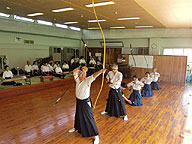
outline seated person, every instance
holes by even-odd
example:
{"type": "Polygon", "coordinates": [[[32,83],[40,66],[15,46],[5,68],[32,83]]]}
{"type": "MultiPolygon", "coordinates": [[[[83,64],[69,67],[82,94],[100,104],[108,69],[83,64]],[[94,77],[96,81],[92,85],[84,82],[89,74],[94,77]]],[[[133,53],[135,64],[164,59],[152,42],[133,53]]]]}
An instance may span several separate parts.
{"type": "Polygon", "coordinates": [[[69,72],[69,66],[65,60],[62,67],[63,71],[64,72],[69,72]]]}
{"type": "Polygon", "coordinates": [[[11,79],[13,78],[13,74],[12,73],[9,69],[9,66],[5,66],[5,71],[3,72],[3,76],[2,77],[4,81],[2,84],[3,85],[16,85],[16,82],[12,80],[11,79]],[[10,81],[5,81],[8,80],[9,80],[10,79],[10,81]]]}
{"type": "Polygon", "coordinates": [[[49,75],[50,69],[48,66],[48,63],[46,62],[42,68],[42,76],[49,76],[50,74],[49,75]]]}
{"type": "Polygon", "coordinates": [[[54,73],[55,67],[54,69],[55,65],[53,62],[51,62],[48,64],[49,70],[49,75],[53,75],[54,73]]]}
{"type": "Polygon", "coordinates": [[[34,60],[32,68],[35,76],[38,76],[40,73],[39,68],[36,60],[35,62],[34,60]]]}
{"type": "Polygon", "coordinates": [[[102,62],[98,59],[97,64],[97,70],[99,70],[103,68],[102,62]]]}
{"type": "Polygon", "coordinates": [[[93,58],[95,57],[91,57],[91,60],[89,62],[89,66],[91,67],[95,67],[96,63],[95,59],[93,58]]]}
{"type": "Polygon", "coordinates": [[[94,58],[93,56],[89,62],[89,68],[88,75],[92,75],[95,71],[96,61],[95,62],[94,58]]]}
{"type": "Polygon", "coordinates": [[[24,70],[25,68],[25,75],[34,76],[34,74],[32,66],[31,66],[29,61],[27,61],[27,65],[26,63],[24,70]]]}
{"type": "Polygon", "coordinates": [[[81,66],[85,66],[86,64],[86,62],[83,56],[82,55],[79,61],[79,63],[81,66]]]}
{"type": "Polygon", "coordinates": [[[153,71],[150,75],[152,79],[151,86],[152,90],[159,90],[162,88],[159,88],[158,84],[158,80],[160,76],[160,75],[157,71],[157,67],[156,69],[154,66],[153,71]]]}
{"type": "Polygon", "coordinates": [[[59,63],[60,62],[56,61],[53,68],[54,68],[54,71],[56,69],[59,63]]]}
{"type": "Polygon", "coordinates": [[[60,66],[60,64],[58,64],[55,70],[55,76],[58,77],[62,78],[62,80],[65,76],[65,75],[62,70],[60,66]]]}

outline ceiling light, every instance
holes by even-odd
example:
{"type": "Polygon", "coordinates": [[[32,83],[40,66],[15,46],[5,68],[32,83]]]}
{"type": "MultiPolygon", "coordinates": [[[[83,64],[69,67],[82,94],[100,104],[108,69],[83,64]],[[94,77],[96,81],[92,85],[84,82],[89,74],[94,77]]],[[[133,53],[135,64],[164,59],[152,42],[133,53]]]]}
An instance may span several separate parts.
{"type": "Polygon", "coordinates": [[[76,27],[72,27],[71,25],[70,29],[73,30],[80,31],[81,29],[76,27]]]}
{"type": "Polygon", "coordinates": [[[95,6],[93,7],[102,6],[115,4],[113,1],[111,1],[107,2],[95,3],[94,5],[92,4],[84,5],[87,7],[91,7],[95,6]]]}
{"type": "Polygon", "coordinates": [[[75,24],[79,22],[77,22],[66,22],[63,24],[75,24]]]}
{"type": "Polygon", "coordinates": [[[56,12],[54,13],[60,12],[75,10],[72,8],[61,8],[63,9],[52,10],[52,12],[56,12]]]}
{"type": "Polygon", "coordinates": [[[0,16],[3,17],[7,17],[7,18],[11,16],[9,14],[1,13],[0,12],[0,16]]]}
{"type": "Polygon", "coordinates": [[[154,26],[135,26],[135,28],[152,28],[154,26]]]}
{"type": "Polygon", "coordinates": [[[98,27],[94,27],[90,28],[87,29],[91,30],[95,30],[100,28],[98,27]]]}
{"type": "Polygon", "coordinates": [[[116,29],[122,29],[126,27],[122,26],[120,27],[111,27],[109,28],[116,29]]]}
{"type": "Polygon", "coordinates": [[[28,16],[39,16],[44,14],[42,13],[35,13],[31,14],[26,15],[28,16]]]}
{"type": "Polygon", "coordinates": [[[96,21],[102,22],[107,20],[88,20],[88,22],[98,22],[96,21]]]}
{"type": "Polygon", "coordinates": [[[14,19],[19,20],[30,22],[34,22],[34,20],[29,18],[22,17],[14,15],[14,19]]]}
{"type": "Polygon", "coordinates": [[[59,24],[55,24],[56,27],[64,28],[68,28],[68,26],[67,25],[59,24]]]}
{"type": "Polygon", "coordinates": [[[54,24],[51,22],[41,20],[37,20],[37,23],[40,24],[52,26],[54,24]]]}
{"type": "Polygon", "coordinates": [[[126,18],[119,18],[116,20],[136,20],[141,18],[139,17],[130,17],[126,18]]]}

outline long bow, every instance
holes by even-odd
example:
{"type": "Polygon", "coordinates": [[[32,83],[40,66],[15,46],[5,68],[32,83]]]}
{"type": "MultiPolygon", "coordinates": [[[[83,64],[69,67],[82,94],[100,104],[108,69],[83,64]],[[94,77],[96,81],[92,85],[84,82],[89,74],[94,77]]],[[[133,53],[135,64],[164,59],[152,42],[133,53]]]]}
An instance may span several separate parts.
{"type": "MultiPolygon", "coordinates": [[[[98,19],[95,8],[94,4],[94,0],[92,0],[93,11],[96,19],[97,21],[98,27],[99,25],[100,32],[101,32],[104,44],[104,48],[103,61],[103,68],[105,68],[105,64],[106,50],[105,37],[101,26],[98,19]]],[[[104,72],[102,76],[102,81],[100,89],[95,101],[93,108],[95,108],[100,95],[103,88],[104,80],[104,72]]]]}

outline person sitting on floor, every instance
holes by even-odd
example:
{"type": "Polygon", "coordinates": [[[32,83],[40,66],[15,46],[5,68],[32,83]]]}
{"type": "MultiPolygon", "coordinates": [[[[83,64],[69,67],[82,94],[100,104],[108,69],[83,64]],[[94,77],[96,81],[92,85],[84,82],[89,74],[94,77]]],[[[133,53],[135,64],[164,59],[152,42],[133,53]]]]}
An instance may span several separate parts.
{"type": "Polygon", "coordinates": [[[55,67],[55,64],[52,61],[51,62],[49,62],[48,67],[49,67],[49,75],[54,75],[54,71],[57,66],[55,67]],[[55,67],[55,68],[54,68],[55,67]]]}
{"type": "Polygon", "coordinates": [[[35,76],[39,76],[40,72],[39,73],[39,68],[36,60],[35,62],[34,60],[32,68],[35,76]]]}
{"type": "Polygon", "coordinates": [[[153,71],[150,75],[152,78],[153,79],[151,85],[152,90],[159,90],[162,89],[158,87],[158,80],[160,76],[160,75],[157,71],[157,67],[156,69],[154,66],[153,71]]]}
{"type": "Polygon", "coordinates": [[[153,93],[151,87],[152,77],[151,79],[150,74],[151,73],[147,72],[145,73],[145,77],[140,80],[140,81],[144,83],[144,86],[141,92],[141,95],[144,97],[152,97],[153,95],[153,93]]]}
{"type": "Polygon", "coordinates": [[[25,68],[25,75],[30,76],[34,76],[34,74],[32,66],[31,66],[29,61],[27,61],[27,65],[26,63],[24,70],[25,68]]]}
{"type": "Polygon", "coordinates": [[[82,66],[86,66],[86,62],[83,56],[82,55],[79,61],[79,64],[82,66]]]}
{"type": "Polygon", "coordinates": [[[3,76],[2,77],[4,81],[1,85],[16,85],[16,82],[13,80],[11,80],[13,77],[13,73],[9,70],[9,66],[7,66],[9,65],[5,66],[5,71],[3,72],[3,76]],[[6,80],[10,80],[10,81],[6,81],[6,80]]]}
{"type": "Polygon", "coordinates": [[[60,62],[56,61],[53,67],[54,71],[56,69],[59,63],[60,62]]]}
{"type": "Polygon", "coordinates": [[[47,76],[51,74],[48,73],[50,72],[50,68],[48,67],[48,63],[46,62],[42,68],[42,74],[43,76],[47,76]]]}
{"type": "Polygon", "coordinates": [[[64,73],[65,72],[69,72],[70,70],[69,71],[69,66],[65,60],[62,67],[64,73]]]}
{"type": "Polygon", "coordinates": [[[133,91],[130,96],[128,100],[131,100],[129,101],[124,101],[128,104],[130,104],[134,106],[141,106],[143,105],[142,101],[141,92],[140,94],[141,87],[145,86],[144,85],[143,83],[139,81],[137,75],[134,75],[133,77],[133,81],[129,83],[128,82],[128,86],[127,84],[128,88],[132,86],[133,87],[133,91]]]}
{"type": "Polygon", "coordinates": [[[60,66],[60,64],[58,64],[55,70],[55,75],[56,77],[60,77],[60,78],[64,79],[65,75],[62,70],[60,66]]]}

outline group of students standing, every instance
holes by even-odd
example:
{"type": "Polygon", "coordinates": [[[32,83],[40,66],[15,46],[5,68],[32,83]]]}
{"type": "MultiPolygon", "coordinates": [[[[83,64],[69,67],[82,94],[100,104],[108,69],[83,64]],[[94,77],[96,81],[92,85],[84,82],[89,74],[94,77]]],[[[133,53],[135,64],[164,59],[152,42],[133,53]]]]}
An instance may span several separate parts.
{"type": "MultiPolygon", "coordinates": [[[[145,73],[145,77],[143,78],[139,81],[137,76],[135,74],[133,77],[133,81],[127,84],[122,82],[123,77],[122,73],[118,71],[118,65],[116,64],[111,65],[112,71],[109,71],[106,77],[108,86],[110,87],[110,89],[105,110],[105,111],[101,112],[101,115],[109,114],[107,115],[111,116],[119,117],[123,116],[125,121],[129,120],[128,119],[128,118],[125,107],[125,103],[132,105],[135,106],[141,106],[143,105],[142,100],[142,96],[145,97],[149,97],[153,96],[153,94],[152,89],[157,90],[159,90],[158,83],[158,79],[161,75],[158,73],[156,68],[154,68],[152,73],[147,72],[145,73]],[[133,89],[132,93],[128,99],[127,99],[121,90],[132,87],[133,89]],[[125,99],[125,102],[124,101],[123,99],[125,99]],[[140,89],[143,88],[142,90],[140,89]]],[[[92,75],[88,77],[86,77],[88,68],[84,66],[85,67],[78,67],[75,69],[73,71],[74,78],[76,82],[76,106],[75,119],[74,128],[70,129],[69,132],[75,132],[81,133],[83,137],[90,137],[94,136],[95,137],[94,142],[94,144],[99,144],[99,132],[94,119],[93,115],[91,98],[90,97],[90,91],[91,83],[101,74],[106,72],[106,69],[102,69],[98,71],[92,75]]]]}

